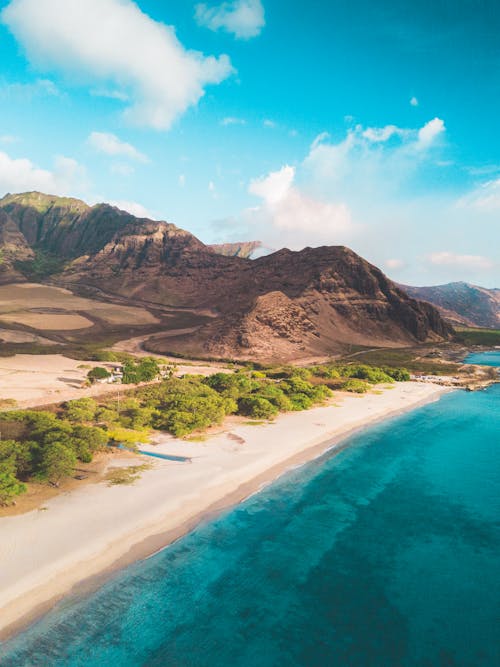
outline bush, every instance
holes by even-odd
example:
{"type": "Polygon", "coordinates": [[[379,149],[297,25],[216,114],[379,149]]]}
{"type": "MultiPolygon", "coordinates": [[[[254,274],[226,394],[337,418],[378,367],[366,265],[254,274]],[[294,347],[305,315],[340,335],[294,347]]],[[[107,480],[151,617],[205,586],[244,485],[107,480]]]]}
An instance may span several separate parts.
{"type": "Polygon", "coordinates": [[[259,396],[248,396],[240,399],[238,403],[239,413],[246,416],[258,419],[269,419],[277,415],[280,410],[268,400],[259,396]]]}
{"type": "Polygon", "coordinates": [[[342,385],[341,389],[348,392],[362,394],[368,392],[368,384],[366,381],[357,379],[349,379],[342,385]]]}
{"type": "Polygon", "coordinates": [[[98,405],[96,401],[91,398],[80,398],[66,403],[65,410],[65,416],[72,422],[89,422],[95,420],[98,405]]]}

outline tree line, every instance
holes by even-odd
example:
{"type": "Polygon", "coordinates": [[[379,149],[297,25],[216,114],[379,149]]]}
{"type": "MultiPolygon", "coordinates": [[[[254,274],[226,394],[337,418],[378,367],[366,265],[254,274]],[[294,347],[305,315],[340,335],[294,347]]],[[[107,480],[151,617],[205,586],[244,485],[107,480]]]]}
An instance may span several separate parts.
{"type": "MultiPolygon", "coordinates": [[[[78,463],[90,463],[96,453],[114,444],[133,445],[146,439],[151,430],[166,431],[179,438],[221,423],[227,415],[239,415],[258,420],[270,420],[281,412],[305,410],[328,400],[334,388],[364,394],[372,384],[409,380],[409,374],[403,369],[379,368],[357,364],[342,365],[327,364],[308,368],[278,367],[256,370],[249,367],[226,373],[220,372],[207,377],[188,375],[181,378],[168,377],[158,384],[134,388],[120,401],[109,397],[98,401],[88,398],[73,400],[59,406],[56,412],[33,410],[17,410],[0,413],[0,427],[4,439],[0,441],[0,504],[8,504],[25,491],[28,482],[40,482],[58,486],[64,479],[74,475],[78,463]]],[[[136,374],[141,365],[153,371],[153,365],[134,361],[126,371],[138,383],[143,376],[136,374]]]]}

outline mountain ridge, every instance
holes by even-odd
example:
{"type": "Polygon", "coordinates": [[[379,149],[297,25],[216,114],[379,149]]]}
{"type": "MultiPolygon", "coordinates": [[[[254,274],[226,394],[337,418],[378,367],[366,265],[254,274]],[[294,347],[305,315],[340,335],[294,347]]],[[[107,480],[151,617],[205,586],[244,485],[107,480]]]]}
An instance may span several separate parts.
{"type": "MultiPolygon", "coordinates": [[[[63,261],[59,272],[50,276],[50,281],[61,286],[104,287],[108,293],[139,301],[186,308],[209,309],[219,316],[208,324],[180,338],[155,336],[155,345],[161,351],[189,347],[200,353],[227,356],[294,358],[318,352],[329,353],[351,343],[401,346],[450,338],[453,331],[433,307],[411,298],[377,268],[348,248],[341,246],[325,246],[294,251],[284,249],[254,260],[243,257],[221,255],[188,232],[168,222],[139,218],[104,203],[89,207],[83,201],[48,196],[39,193],[6,196],[0,202],[1,221],[0,234],[18,234],[26,261],[28,251],[53,253],[63,261]]],[[[9,266],[15,272],[20,264],[14,255],[9,266]]]]}
{"type": "Polygon", "coordinates": [[[419,287],[400,285],[401,288],[414,298],[430,303],[436,307],[447,320],[456,325],[490,328],[495,329],[500,328],[500,289],[496,288],[490,289],[462,281],[440,285],[419,287]]]}

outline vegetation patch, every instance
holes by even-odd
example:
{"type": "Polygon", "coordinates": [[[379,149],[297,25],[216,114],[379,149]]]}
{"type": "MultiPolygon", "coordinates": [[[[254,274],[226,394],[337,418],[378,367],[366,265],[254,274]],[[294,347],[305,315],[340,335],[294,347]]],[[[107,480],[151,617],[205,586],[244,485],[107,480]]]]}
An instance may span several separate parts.
{"type": "Polygon", "coordinates": [[[123,485],[130,485],[137,481],[140,478],[141,474],[147,470],[151,469],[152,465],[150,464],[142,464],[144,465],[113,468],[107,472],[105,479],[108,483],[108,486],[123,485]]]}
{"type": "MultiPolygon", "coordinates": [[[[332,396],[331,385],[356,393],[365,393],[373,385],[410,379],[405,369],[389,367],[379,368],[364,364],[331,364],[307,368],[283,367],[239,368],[233,373],[218,372],[208,377],[189,375],[180,378],[167,376],[159,383],[129,390],[121,399],[109,396],[97,401],[90,397],[66,402],[53,410],[16,410],[0,412],[0,425],[3,439],[0,443],[0,503],[5,504],[26,491],[26,482],[39,482],[57,487],[67,478],[74,476],[78,462],[90,464],[96,452],[106,450],[109,445],[122,446],[130,450],[147,441],[152,430],[166,431],[177,437],[186,437],[193,441],[205,440],[202,430],[221,424],[227,415],[235,414],[248,417],[250,425],[261,425],[281,412],[305,410],[324,403],[332,396]]],[[[145,359],[124,364],[124,376],[127,381],[140,381],[151,378],[158,371],[157,360],[145,359]]],[[[132,467],[121,473],[111,471],[116,478],[125,479],[114,483],[128,483],[128,478],[137,474],[132,467]]]]}
{"type": "Polygon", "coordinates": [[[460,341],[467,345],[498,346],[500,346],[500,330],[485,329],[479,328],[462,328],[456,327],[457,336],[460,341]]]}

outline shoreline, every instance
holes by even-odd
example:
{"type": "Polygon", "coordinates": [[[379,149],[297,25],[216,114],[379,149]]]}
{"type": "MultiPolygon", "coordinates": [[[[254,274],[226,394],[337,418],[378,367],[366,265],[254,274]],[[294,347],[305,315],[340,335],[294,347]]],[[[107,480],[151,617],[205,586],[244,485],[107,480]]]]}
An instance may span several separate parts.
{"type": "Polygon", "coordinates": [[[0,526],[12,529],[3,539],[0,551],[0,582],[16,582],[10,589],[0,591],[0,640],[4,641],[23,631],[46,613],[63,598],[87,595],[99,588],[113,575],[133,563],[149,558],[193,530],[196,526],[239,504],[288,472],[328,453],[335,455],[345,448],[350,437],[368,427],[437,400],[451,389],[435,385],[408,382],[396,385],[394,389],[364,396],[342,395],[342,406],[331,405],[279,416],[274,423],[256,426],[238,424],[204,442],[185,442],[166,436],[160,438],[160,444],[145,447],[152,451],[164,450],[174,454],[190,449],[194,455],[194,464],[158,463],[132,487],[108,487],[97,484],[95,489],[81,489],[50,501],[47,512],[36,511],[0,520],[0,526]],[[29,554],[29,545],[36,544],[42,555],[38,560],[29,554]],[[78,527],[74,534],[61,535],[60,530],[68,528],[71,521],[78,527]],[[150,515],[151,502],[160,504],[154,520],[150,515]],[[53,542],[63,550],[51,559],[53,542]],[[273,435],[283,438],[272,448],[273,435]],[[118,526],[117,519],[125,516],[125,526],[118,526]],[[102,515],[97,519],[92,513],[97,508],[102,515]],[[324,416],[326,424],[313,422],[324,416]],[[139,512],[134,504],[140,501],[142,505],[139,512]],[[168,484],[169,494],[164,493],[168,484]]]}

